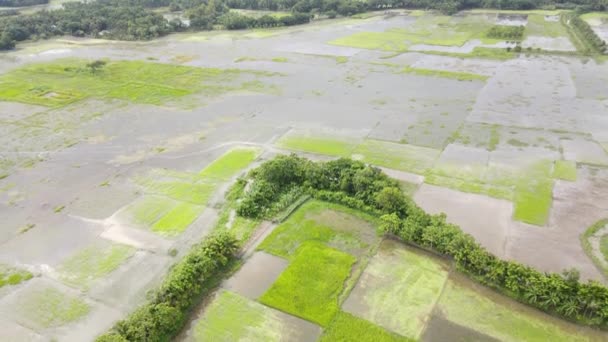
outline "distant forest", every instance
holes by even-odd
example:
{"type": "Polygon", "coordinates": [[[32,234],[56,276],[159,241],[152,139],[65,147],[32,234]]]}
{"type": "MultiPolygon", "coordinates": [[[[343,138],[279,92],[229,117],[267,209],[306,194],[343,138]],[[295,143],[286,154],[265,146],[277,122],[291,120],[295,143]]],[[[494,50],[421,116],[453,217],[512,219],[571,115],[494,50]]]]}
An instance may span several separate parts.
{"type": "MultiPolygon", "coordinates": [[[[13,11],[0,16],[0,50],[12,49],[16,42],[32,39],[43,39],[63,35],[82,36],[126,40],[148,40],[174,32],[186,30],[209,30],[219,26],[228,29],[242,29],[256,27],[290,26],[308,22],[315,14],[322,14],[330,17],[351,15],[367,11],[396,8],[431,9],[451,14],[461,10],[475,8],[487,8],[525,10],[538,8],[549,9],[575,9],[581,11],[603,11],[608,9],[608,0],[369,0],[365,1],[355,0],[98,0],[85,3],[75,2],[66,3],[62,9],[38,12],[26,15],[13,11]],[[259,18],[254,18],[233,12],[229,12],[229,8],[280,11],[291,12],[286,16],[276,16],[266,15],[259,18]],[[168,6],[173,11],[183,11],[184,17],[191,22],[187,28],[179,19],[169,21],[151,9],[168,6]]],[[[15,7],[45,3],[49,0],[0,0],[0,6],[15,7]]]]}

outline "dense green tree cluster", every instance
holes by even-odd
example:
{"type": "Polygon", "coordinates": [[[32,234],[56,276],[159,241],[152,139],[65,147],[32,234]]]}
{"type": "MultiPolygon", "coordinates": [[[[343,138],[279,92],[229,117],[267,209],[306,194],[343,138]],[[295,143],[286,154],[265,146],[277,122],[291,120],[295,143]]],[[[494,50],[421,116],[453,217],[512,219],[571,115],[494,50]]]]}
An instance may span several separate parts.
{"type": "Polygon", "coordinates": [[[278,157],[262,165],[250,174],[253,183],[237,211],[240,216],[263,217],[273,201],[280,197],[282,192],[288,191],[296,186],[301,186],[304,191],[318,199],[335,202],[380,216],[382,231],[409,243],[429,249],[453,259],[458,269],[484,284],[494,288],[518,300],[550,313],[581,323],[608,328],[608,289],[595,281],[585,283],[579,282],[577,271],[568,271],[563,274],[543,273],[516,262],[502,260],[491,254],[457,226],[446,222],[445,215],[429,215],[417,206],[400,191],[398,183],[384,174],[378,169],[357,161],[342,159],[318,164],[293,155],[278,157]]]}
{"type": "Polygon", "coordinates": [[[490,29],[486,34],[487,37],[491,38],[509,40],[521,40],[524,34],[525,28],[524,26],[511,26],[497,25],[490,28],[490,29]]]}
{"type": "Polygon", "coordinates": [[[206,238],[202,243],[194,246],[191,250],[171,271],[160,287],[152,296],[152,300],[147,304],[139,308],[124,320],[118,322],[110,332],[97,338],[98,342],[140,341],[144,342],[167,341],[177,334],[184,324],[186,316],[191,308],[214,284],[221,276],[221,272],[234,260],[238,245],[238,241],[230,233],[220,232],[206,238]]]}

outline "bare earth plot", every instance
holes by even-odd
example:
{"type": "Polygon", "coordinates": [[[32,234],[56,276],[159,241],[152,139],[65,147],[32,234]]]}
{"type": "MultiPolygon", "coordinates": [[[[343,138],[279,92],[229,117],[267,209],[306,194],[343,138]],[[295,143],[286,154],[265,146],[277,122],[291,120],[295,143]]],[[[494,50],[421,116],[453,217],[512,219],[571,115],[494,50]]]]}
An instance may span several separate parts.
{"type": "MultiPolygon", "coordinates": [[[[608,216],[608,102],[605,94],[608,64],[569,55],[572,45],[555,12],[470,12],[452,18],[423,12],[357,19],[326,20],[300,27],[244,32],[183,33],[148,42],[113,42],[68,38],[22,44],[20,49],[4,54],[0,66],[0,263],[32,273],[33,278],[0,289],[1,326],[4,335],[16,340],[34,339],[88,341],[145,300],[146,291],[154,287],[179,255],[213,228],[218,220],[230,220],[219,209],[230,182],[257,160],[293,151],[323,158],[352,157],[383,167],[398,178],[424,184],[411,189],[418,204],[432,212],[443,212],[494,253],[551,272],[576,267],[584,278],[606,281],[580,245],[579,237],[589,225],[608,216]],[[526,25],[522,45],[545,50],[542,54],[518,54],[505,50],[509,43],[487,37],[488,28],[497,25],[526,25]],[[96,74],[83,69],[88,61],[106,58],[107,68],[96,74]],[[52,291],[51,297],[72,305],[65,308],[36,299],[41,291],[52,291]],[[61,312],[54,321],[41,316],[32,299],[51,312],[61,312]],[[20,302],[20,311],[8,310],[20,302]]],[[[285,323],[277,312],[247,302],[264,295],[300,245],[312,239],[357,259],[369,255],[378,241],[367,229],[348,230],[366,219],[337,210],[329,214],[319,211],[293,226],[304,228],[295,235],[284,233],[278,243],[263,250],[287,259],[272,264],[256,292],[233,285],[226,288],[247,300],[236,301],[273,326],[285,323]],[[328,234],[330,223],[340,228],[328,234]]],[[[481,326],[465,327],[421,304],[416,308],[416,318],[404,325],[409,335],[425,339],[424,325],[459,330],[465,335],[481,326]]],[[[332,332],[339,337],[349,324],[364,330],[367,323],[386,332],[387,320],[366,321],[360,316],[348,317],[336,303],[340,315],[332,332]]],[[[600,34],[606,24],[602,17],[592,14],[585,17],[600,34]]],[[[238,274],[246,281],[258,273],[255,263],[238,274]]],[[[256,222],[234,223],[248,235],[256,222]]],[[[361,290],[356,276],[349,279],[346,288],[361,290]]],[[[374,272],[357,261],[356,274],[374,272]]],[[[349,290],[338,296],[342,304],[349,290]]]]}

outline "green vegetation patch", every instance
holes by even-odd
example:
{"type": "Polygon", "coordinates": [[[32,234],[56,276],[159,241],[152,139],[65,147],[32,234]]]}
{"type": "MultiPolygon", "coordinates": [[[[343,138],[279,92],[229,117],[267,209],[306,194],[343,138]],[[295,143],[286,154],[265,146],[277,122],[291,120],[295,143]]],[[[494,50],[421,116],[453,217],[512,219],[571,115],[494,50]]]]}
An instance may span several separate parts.
{"type": "Polygon", "coordinates": [[[411,145],[388,142],[376,140],[366,139],[363,143],[357,146],[354,153],[362,156],[362,160],[368,163],[393,169],[405,171],[420,174],[424,174],[426,170],[430,169],[440,154],[439,150],[411,145]]]}
{"type": "Polygon", "coordinates": [[[54,62],[28,65],[12,71],[0,76],[0,100],[20,102],[55,107],[64,106],[88,97],[123,99],[139,103],[159,104],[168,100],[203,91],[210,94],[219,94],[246,87],[245,83],[239,83],[239,75],[246,73],[256,76],[269,75],[269,73],[232,69],[201,68],[139,61],[99,61],[95,63],[79,59],[62,59],[54,62]]]}
{"type": "Polygon", "coordinates": [[[325,246],[321,243],[309,241],[301,245],[294,255],[290,264],[268,291],[260,298],[260,302],[283,311],[319,324],[323,326],[328,326],[332,319],[339,310],[338,298],[346,280],[350,274],[351,268],[356,260],[353,256],[325,246]]]}
{"type": "Polygon", "coordinates": [[[600,250],[603,256],[605,261],[608,262],[608,234],[605,234],[601,236],[600,241],[600,250]]]}
{"type": "Polygon", "coordinates": [[[144,196],[132,203],[124,210],[128,221],[140,226],[150,227],[163,216],[169,212],[177,203],[176,201],[166,197],[150,195],[144,195],[144,196]]]}
{"type": "Polygon", "coordinates": [[[216,184],[202,181],[198,182],[190,182],[177,180],[161,181],[148,179],[141,182],[145,185],[146,193],[165,196],[178,201],[182,201],[199,205],[205,205],[217,187],[216,184]]]}
{"type": "Polygon", "coordinates": [[[405,336],[415,339],[419,337],[426,323],[448,277],[447,266],[434,259],[407,249],[403,245],[393,241],[387,240],[381,244],[378,254],[373,257],[363,273],[359,282],[344,305],[345,310],[376,324],[405,336]]]}
{"type": "Polygon", "coordinates": [[[484,59],[503,60],[507,60],[515,58],[518,54],[512,51],[507,51],[506,49],[500,48],[479,47],[475,47],[472,52],[466,53],[449,52],[435,51],[425,51],[424,54],[429,54],[445,56],[461,58],[479,58],[484,59]]]}
{"type": "Polygon", "coordinates": [[[566,27],[562,24],[561,20],[552,21],[545,19],[545,15],[539,14],[532,14],[528,16],[528,21],[525,32],[526,36],[537,36],[552,37],[556,38],[561,37],[568,37],[568,31],[566,27]]]}
{"type": "Polygon", "coordinates": [[[414,68],[408,66],[403,69],[403,72],[422,76],[437,77],[459,80],[460,81],[485,81],[490,77],[483,75],[475,74],[471,73],[430,69],[414,68]]]}
{"type": "Polygon", "coordinates": [[[576,181],[577,177],[577,173],[576,162],[572,161],[558,160],[555,163],[553,171],[553,178],[565,180],[570,181],[576,181]]]}
{"type": "Polygon", "coordinates": [[[412,340],[388,331],[369,322],[344,312],[339,312],[332,321],[328,328],[327,328],[319,341],[322,342],[348,341],[367,342],[407,342],[412,340]]]}
{"type": "Polygon", "coordinates": [[[216,179],[225,181],[229,180],[252,163],[260,154],[260,149],[254,148],[237,148],[229,151],[213,162],[200,172],[201,177],[208,180],[212,179],[216,179]]]}
{"type": "Polygon", "coordinates": [[[448,188],[464,192],[480,194],[502,199],[513,200],[514,196],[514,191],[512,187],[502,186],[471,180],[441,175],[433,173],[430,173],[425,176],[425,183],[448,188]]]}
{"type": "Polygon", "coordinates": [[[109,243],[96,244],[81,250],[66,259],[59,267],[60,276],[61,280],[68,284],[86,289],[88,289],[94,281],[105,276],[116,269],[135,253],[135,249],[129,246],[109,243]]]}
{"type": "Polygon", "coordinates": [[[181,233],[201,214],[204,209],[204,207],[198,205],[187,203],[180,203],[165,215],[152,226],[152,231],[153,231],[165,236],[175,236],[181,233]]]}
{"type": "Polygon", "coordinates": [[[357,211],[335,204],[317,201],[309,201],[304,204],[284,222],[280,225],[262,242],[258,248],[272,254],[286,258],[290,258],[297,249],[304,243],[308,241],[321,242],[350,254],[359,255],[368,249],[377,239],[373,225],[370,217],[357,211]]]}
{"type": "Polygon", "coordinates": [[[330,138],[314,136],[309,136],[293,134],[289,134],[281,138],[276,144],[278,146],[287,149],[299,151],[315,153],[333,156],[346,157],[350,157],[355,147],[359,143],[358,139],[355,140],[330,138]]]}
{"type": "Polygon", "coordinates": [[[551,176],[552,163],[549,161],[541,161],[525,169],[518,177],[515,184],[514,209],[514,219],[528,223],[541,226],[546,223],[552,203],[552,193],[554,182],[551,176]]]}
{"type": "Polygon", "coordinates": [[[6,265],[0,264],[0,288],[6,285],[16,285],[28,280],[34,276],[30,272],[12,267],[6,265]]]}
{"type": "Polygon", "coordinates": [[[201,319],[196,323],[193,335],[195,341],[284,341],[291,333],[274,310],[229,291],[220,290],[212,302],[207,306],[201,319]]]}
{"type": "Polygon", "coordinates": [[[481,16],[473,16],[455,17],[431,15],[423,15],[418,17],[415,23],[407,28],[391,28],[383,32],[360,32],[333,40],[329,44],[341,46],[397,52],[406,52],[409,46],[419,44],[446,46],[463,46],[468,40],[479,39],[488,44],[501,41],[487,36],[487,32],[492,28],[493,24],[481,16]]]}
{"type": "Polygon", "coordinates": [[[61,326],[78,320],[86,315],[90,310],[89,305],[81,299],[75,296],[69,295],[60,291],[55,288],[46,286],[43,288],[29,289],[25,293],[21,293],[14,308],[14,312],[20,317],[41,328],[48,328],[61,326]]]}
{"type": "Polygon", "coordinates": [[[437,305],[444,316],[449,320],[460,325],[470,328],[503,341],[587,341],[588,337],[581,334],[571,333],[561,328],[546,316],[512,302],[494,300],[489,296],[483,294],[489,292],[460,285],[449,280],[437,305]]]}

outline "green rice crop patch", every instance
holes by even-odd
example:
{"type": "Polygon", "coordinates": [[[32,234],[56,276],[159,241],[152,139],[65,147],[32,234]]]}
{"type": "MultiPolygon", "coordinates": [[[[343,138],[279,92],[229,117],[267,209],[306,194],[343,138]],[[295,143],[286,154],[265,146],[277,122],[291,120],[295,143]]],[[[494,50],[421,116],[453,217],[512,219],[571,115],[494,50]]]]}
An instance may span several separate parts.
{"type": "Polygon", "coordinates": [[[558,320],[514,302],[507,300],[501,296],[477,285],[466,286],[450,280],[447,284],[438,302],[438,308],[445,318],[457,324],[473,329],[502,341],[587,341],[591,339],[581,332],[575,333],[562,328],[557,324],[558,320]]]}
{"type": "Polygon", "coordinates": [[[328,325],[339,310],[338,298],[356,260],[353,256],[325,246],[321,243],[309,241],[302,244],[294,255],[290,264],[266,293],[260,298],[260,302],[269,306],[319,324],[324,327],[328,325]]]}
{"type": "Polygon", "coordinates": [[[279,341],[286,340],[294,331],[279,315],[276,311],[232,292],[221,289],[210,304],[206,307],[202,316],[195,324],[193,335],[195,341],[279,341]]]}
{"type": "Polygon", "coordinates": [[[332,321],[324,333],[319,341],[322,342],[348,341],[369,342],[405,342],[414,341],[386,330],[367,321],[356,317],[350,314],[343,312],[339,312],[332,321]]]}
{"type": "Polygon", "coordinates": [[[580,239],[583,249],[587,255],[593,262],[598,269],[606,276],[608,276],[608,238],[606,234],[606,227],[608,224],[608,219],[603,219],[596,222],[588,228],[586,229],[584,233],[580,235],[580,239]],[[592,238],[599,240],[599,252],[597,249],[591,242],[592,238]]]}
{"type": "Polygon", "coordinates": [[[307,241],[314,241],[326,244],[332,247],[353,255],[360,255],[367,251],[377,239],[373,223],[373,218],[354,210],[335,204],[312,200],[304,204],[284,222],[280,225],[260,244],[258,248],[272,254],[286,258],[290,258],[301,245],[307,241]]]}
{"type": "Polygon", "coordinates": [[[178,203],[168,197],[149,195],[145,195],[129,205],[125,210],[124,214],[127,220],[139,226],[150,227],[163,216],[171,210],[178,203]]]}
{"type": "Polygon", "coordinates": [[[448,277],[448,266],[440,260],[421,253],[414,252],[396,241],[387,240],[382,242],[378,253],[372,258],[357,284],[343,306],[344,310],[384,328],[413,339],[419,338],[448,277]]]}
{"type": "Polygon", "coordinates": [[[97,244],[84,248],[72,255],[62,262],[58,269],[62,281],[68,284],[87,290],[95,280],[100,279],[116,269],[135,253],[135,249],[129,246],[103,242],[103,244],[97,244]]]}
{"type": "Polygon", "coordinates": [[[182,201],[200,205],[206,205],[208,200],[216,189],[217,185],[214,183],[201,182],[193,183],[178,181],[149,181],[145,188],[146,193],[165,196],[178,201],[182,201]]]}
{"type": "Polygon", "coordinates": [[[475,74],[471,73],[430,69],[416,68],[408,67],[403,68],[403,72],[406,73],[413,74],[421,76],[438,77],[458,80],[459,81],[485,81],[490,77],[483,75],[475,74]]]}
{"type": "Polygon", "coordinates": [[[413,145],[401,144],[370,139],[366,139],[363,143],[357,146],[354,153],[362,156],[362,160],[368,163],[393,169],[405,171],[420,174],[424,174],[428,169],[432,168],[441,151],[435,149],[413,145]]]}
{"type": "Polygon", "coordinates": [[[152,226],[152,231],[165,236],[175,236],[181,233],[197,219],[204,209],[204,207],[198,205],[187,203],[180,203],[161,218],[152,226]]]}
{"type": "Polygon", "coordinates": [[[20,293],[13,308],[13,312],[18,318],[19,321],[24,320],[28,323],[40,328],[47,328],[58,327],[78,320],[87,315],[90,310],[90,306],[84,301],[78,297],[62,292],[55,288],[50,286],[44,286],[39,288],[29,288],[20,293]]]}
{"type": "Polygon", "coordinates": [[[555,163],[553,171],[553,178],[565,180],[570,181],[576,181],[577,177],[577,173],[576,162],[572,161],[558,160],[555,163]]]}
{"type": "Polygon", "coordinates": [[[30,272],[12,267],[6,265],[0,264],[0,288],[6,285],[17,285],[32,278],[34,276],[30,272]]]}
{"type": "MultiPolygon", "coordinates": [[[[0,100],[21,102],[52,107],[60,107],[89,97],[121,99],[140,103],[155,104],[203,91],[207,94],[220,94],[235,89],[234,84],[243,73],[257,77],[275,75],[266,72],[232,69],[203,68],[141,61],[109,61],[103,66],[95,70],[86,65],[91,61],[79,59],[61,59],[53,62],[27,65],[0,76],[0,100]]],[[[254,87],[250,89],[243,85],[240,87],[255,91],[254,87]]]]}
{"type": "Polygon", "coordinates": [[[340,139],[318,136],[309,136],[297,134],[288,134],[277,141],[276,145],[282,148],[298,151],[322,154],[326,155],[342,157],[350,157],[355,147],[359,143],[359,139],[340,139]]]}
{"type": "Polygon", "coordinates": [[[190,94],[191,92],[187,90],[161,86],[159,85],[150,85],[138,82],[130,82],[112,89],[106,94],[108,97],[126,100],[133,102],[159,105],[167,100],[174,98],[181,97],[190,94]]]}
{"type": "Polygon", "coordinates": [[[200,172],[200,177],[207,180],[212,179],[216,179],[225,181],[229,180],[252,163],[259,155],[261,151],[257,148],[237,148],[229,151],[213,162],[200,172]]]}

